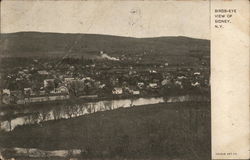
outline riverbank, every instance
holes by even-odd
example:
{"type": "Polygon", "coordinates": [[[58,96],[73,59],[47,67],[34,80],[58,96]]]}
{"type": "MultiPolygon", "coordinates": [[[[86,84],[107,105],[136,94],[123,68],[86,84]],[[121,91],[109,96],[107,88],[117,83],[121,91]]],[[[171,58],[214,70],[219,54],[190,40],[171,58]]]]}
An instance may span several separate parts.
{"type": "Polygon", "coordinates": [[[166,98],[180,96],[188,96],[186,95],[195,96],[199,96],[208,97],[206,98],[210,99],[210,92],[208,91],[204,91],[206,92],[194,92],[186,94],[182,93],[167,95],[147,95],[141,96],[143,95],[131,96],[115,96],[107,97],[87,98],[76,98],[71,97],[70,99],[62,100],[48,101],[44,102],[40,102],[25,104],[1,104],[0,107],[0,111],[1,115],[0,120],[2,121],[8,119],[10,119],[13,118],[7,115],[12,115],[20,113],[23,114],[24,112],[22,111],[27,110],[35,110],[39,108],[47,108],[59,106],[64,105],[74,105],[92,102],[104,101],[119,100],[128,99],[147,98],[155,98],[162,97],[166,98]]]}
{"type": "Polygon", "coordinates": [[[0,109],[1,111],[5,111],[11,109],[13,110],[21,108],[26,108],[33,107],[37,106],[38,107],[42,105],[45,106],[51,105],[70,104],[75,103],[73,104],[82,103],[95,102],[105,100],[113,100],[138,98],[165,97],[181,96],[188,95],[201,95],[205,96],[210,97],[210,90],[202,90],[196,89],[198,90],[193,89],[193,90],[173,92],[169,93],[160,94],[140,95],[115,95],[105,96],[91,97],[86,96],[85,98],[75,97],[71,97],[68,99],[60,100],[48,101],[40,102],[36,102],[24,104],[0,104],[0,109]]]}
{"type": "Polygon", "coordinates": [[[13,130],[16,126],[21,125],[31,124],[38,123],[46,121],[62,119],[66,119],[76,117],[101,111],[113,110],[113,109],[130,107],[151,104],[181,102],[209,102],[210,100],[209,96],[193,95],[187,95],[183,96],[163,97],[134,98],[132,99],[126,99],[106,100],[93,102],[81,103],[69,103],[54,105],[43,105],[39,107],[36,106],[28,108],[24,108],[10,112],[1,116],[1,120],[2,120],[0,129],[7,131],[13,130]]]}
{"type": "Polygon", "coordinates": [[[136,107],[124,108],[94,113],[70,119],[64,119],[44,122],[39,124],[19,126],[9,133],[1,133],[0,140],[0,144],[2,148],[10,148],[14,147],[29,148],[36,148],[45,150],[72,149],[81,149],[81,158],[98,158],[102,157],[107,158],[117,157],[135,158],[139,157],[144,158],[160,157],[186,159],[210,159],[210,102],[183,102],[181,103],[166,103],[145,105],[136,107]]]}

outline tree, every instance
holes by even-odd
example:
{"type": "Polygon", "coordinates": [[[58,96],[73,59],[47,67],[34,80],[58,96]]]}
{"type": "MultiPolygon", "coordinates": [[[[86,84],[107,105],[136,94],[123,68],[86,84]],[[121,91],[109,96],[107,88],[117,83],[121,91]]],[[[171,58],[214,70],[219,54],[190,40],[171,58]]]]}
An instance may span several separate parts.
{"type": "Polygon", "coordinates": [[[59,107],[54,109],[53,108],[52,113],[54,120],[57,120],[61,118],[61,107],[59,107]]]}
{"type": "Polygon", "coordinates": [[[49,119],[49,115],[48,111],[44,110],[41,110],[40,115],[39,113],[39,118],[41,122],[43,122],[47,120],[48,117],[49,119]]]}
{"type": "Polygon", "coordinates": [[[80,92],[84,91],[85,86],[83,81],[72,81],[69,85],[69,90],[70,94],[77,97],[79,95],[79,91],[80,92]]]}
{"type": "Polygon", "coordinates": [[[55,86],[54,82],[52,81],[47,81],[47,86],[45,88],[46,93],[48,93],[53,90],[54,90],[55,86]]]}
{"type": "Polygon", "coordinates": [[[78,116],[81,111],[80,112],[80,107],[78,105],[68,106],[68,105],[64,107],[64,113],[68,116],[66,117],[72,118],[78,116]]]}
{"type": "Polygon", "coordinates": [[[27,115],[25,119],[25,121],[28,123],[26,124],[30,124],[37,123],[37,122],[39,118],[39,114],[37,113],[32,113],[34,114],[27,115]]]}

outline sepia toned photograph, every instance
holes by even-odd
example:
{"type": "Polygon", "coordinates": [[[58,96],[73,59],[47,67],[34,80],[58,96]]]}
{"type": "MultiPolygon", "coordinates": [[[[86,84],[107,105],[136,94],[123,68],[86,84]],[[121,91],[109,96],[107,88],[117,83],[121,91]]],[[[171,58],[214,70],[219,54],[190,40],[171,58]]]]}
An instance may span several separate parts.
{"type": "Polygon", "coordinates": [[[1,5],[0,73],[0,160],[82,160],[86,159],[103,160],[211,160],[211,105],[210,64],[210,1],[82,1],[78,0],[66,1],[61,0],[29,1],[2,0],[1,5]]]}

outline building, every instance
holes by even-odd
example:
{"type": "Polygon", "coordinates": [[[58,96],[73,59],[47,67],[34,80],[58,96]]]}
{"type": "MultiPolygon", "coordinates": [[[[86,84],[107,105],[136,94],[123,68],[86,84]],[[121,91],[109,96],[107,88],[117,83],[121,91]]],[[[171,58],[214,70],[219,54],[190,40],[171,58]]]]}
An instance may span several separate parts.
{"type": "Polygon", "coordinates": [[[122,88],[115,87],[112,91],[112,94],[119,95],[123,94],[123,92],[122,88]]]}
{"type": "Polygon", "coordinates": [[[158,88],[158,87],[157,83],[149,83],[149,87],[152,88],[158,88]]]}
{"type": "Polygon", "coordinates": [[[75,79],[71,77],[67,77],[69,78],[64,78],[64,81],[67,82],[71,82],[75,79]]]}
{"type": "Polygon", "coordinates": [[[176,80],[175,83],[175,85],[181,87],[179,88],[183,88],[182,82],[178,80],[176,80]]]}
{"type": "Polygon", "coordinates": [[[51,95],[49,96],[39,96],[26,98],[24,99],[24,103],[28,103],[41,102],[49,101],[62,100],[69,99],[69,95],[51,95]]]}
{"type": "Polygon", "coordinates": [[[16,102],[20,101],[24,99],[24,94],[23,96],[22,91],[18,90],[13,90],[15,91],[10,91],[10,103],[18,103],[16,102]]]}
{"type": "Polygon", "coordinates": [[[10,90],[8,89],[3,89],[2,92],[2,94],[5,94],[10,95],[10,90]]]}
{"type": "Polygon", "coordinates": [[[200,83],[198,82],[193,82],[190,84],[194,87],[200,87],[200,83]]]}
{"type": "Polygon", "coordinates": [[[43,96],[44,95],[47,93],[43,90],[40,90],[39,93],[39,95],[43,96]]]}
{"type": "Polygon", "coordinates": [[[64,86],[59,86],[61,87],[56,88],[56,92],[59,93],[63,93],[68,94],[69,92],[68,88],[64,86]]]}
{"type": "Polygon", "coordinates": [[[50,84],[48,83],[53,83],[54,85],[54,79],[45,79],[44,82],[44,88],[45,88],[50,84]]]}
{"type": "Polygon", "coordinates": [[[32,93],[32,89],[30,88],[24,88],[24,94],[26,95],[30,95],[32,93]]]}
{"type": "Polygon", "coordinates": [[[132,90],[132,94],[135,95],[139,95],[140,93],[140,91],[138,90],[132,90]]]}
{"type": "Polygon", "coordinates": [[[164,79],[161,83],[162,86],[170,84],[172,82],[168,79],[164,79]]]}
{"type": "Polygon", "coordinates": [[[2,95],[2,103],[5,104],[10,104],[10,95],[9,95],[5,93],[3,94],[2,95]]]}
{"type": "Polygon", "coordinates": [[[36,71],[39,73],[37,74],[44,75],[48,75],[49,73],[45,70],[36,71]]]}
{"type": "Polygon", "coordinates": [[[202,73],[198,72],[195,72],[194,75],[200,75],[202,73]]]}
{"type": "Polygon", "coordinates": [[[144,86],[144,83],[142,82],[138,82],[137,85],[141,90],[144,86]]]}

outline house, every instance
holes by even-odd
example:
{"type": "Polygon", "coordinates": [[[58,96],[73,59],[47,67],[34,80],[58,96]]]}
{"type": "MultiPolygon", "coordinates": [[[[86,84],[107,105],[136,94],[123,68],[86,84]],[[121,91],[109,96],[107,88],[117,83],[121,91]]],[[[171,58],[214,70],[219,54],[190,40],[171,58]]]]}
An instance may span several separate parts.
{"type": "Polygon", "coordinates": [[[15,91],[10,91],[10,95],[16,96],[17,97],[21,97],[22,95],[22,91],[18,90],[13,90],[15,91]]]}
{"type": "Polygon", "coordinates": [[[22,91],[18,90],[13,90],[15,91],[10,91],[10,103],[17,103],[17,101],[24,99],[24,94],[23,96],[22,91]]]}
{"type": "Polygon", "coordinates": [[[130,86],[132,87],[124,87],[124,90],[128,92],[130,94],[135,95],[139,95],[140,93],[139,89],[138,91],[136,87],[130,86]]]}
{"type": "Polygon", "coordinates": [[[85,77],[81,79],[83,80],[82,81],[88,80],[89,81],[93,81],[91,77],[85,77]]]}
{"type": "Polygon", "coordinates": [[[143,82],[138,82],[137,85],[140,89],[143,88],[144,84],[143,82]]]}
{"type": "Polygon", "coordinates": [[[157,73],[157,71],[155,70],[149,70],[150,73],[157,73]]]}
{"type": "Polygon", "coordinates": [[[100,87],[101,89],[105,87],[106,85],[107,84],[103,84],[99,85],[99,89],[100,87]]]}
{"type": "Polygon", "coordinates": [[[179,88],[183,88],[183,85],[181,81],[177,80],[175,81],[175,85],[181,87],[179,88]]]}
{"type": "Polygon", "coordinates": [[[130,75],[138,73],[134,70],[130,70],[129,72],[129,76],[130,75]]]}
{"type": "Polygon", "coordinates": [[[45,95],[45,91],[44,90],[40,90],[39,93],[39,95],[45,95]]]}
{"type": "Polygon", "coordinates": [[[56,92],[59,93],[67,93],[68,95],[69,91],[68,88],[64,86],[59,86],[61,87],[56,88],[56,92]]]}
{"type": "Polygon", "coordinates": [[[185,76],[178,76],[177,79],[182,80],[183,79],[187,79],[187,77],[185,76]]]}
{"type": "Polygon", "coordinates": [[[158,87],[157,83],[149,83],[149,87],[152,88],[157,88],[158,87]]]}
{"type": "Polygon", "coordinates": [[[122,88],[115,87],[112,91],[112,94],[119,95],[123,94],[123,92],[122,88]]]}
{"type": "Polygon", "coordinates": [[[200,72],[195,72],[194,75],[200,75],[200,72]]]}
{"type": "Polygon", "coordinates": [[[37,74],[44,75],[48,75],[49,73],[45,70],[41,70],[37,71],[39,73],[37,74]]]}
{"type": "Polygon", "coordinates": [[[198,82],[192,82],[191,85],[195,87],[199,87],[200,85],[200,83],[198,82]]]}
{"type": "Polygon", "coordinates": [[[50,82],[51,83],[54,83],[54,79],[45,79],[44,82],[44,88],[48,86],[50,82]]]}
{"type": "Polygon", "coordinates": [[[23,69],[23,70],[24,73],[28,73],[30,71],[27,69],[23,69]]]}
{"type": "Polygon", "coordinates": [[[162,86],[170,84],[172,82],[168,79],[164,79],[161,83],[162,86]]]}
{"type": "Polygon", "coordinates": [[[132,94],[135,95],[139,95],[140,93],[140,91],[138,90],[132,90],[132,94]]]}
{"type": "Polygon", "coordinates": [[[26,103],[24,99],[18,99],[17,101],[16,99],[16,104],[25,104],[26,103]]]}
{"type": "Polygon", "coordinates": [[[14,80],[19,81],[23,80],[23,78],[17,78],[14,80]]]}
{"type": "Polygon", "coordinates": [[[3,89],[2,92],[2,94],[5,94],[10,95],[10,90],[8,89],[3,89]]]}
{"type": "Polygon", "coordinates": [[[32,90],[31,88],[24,88],[24,94],[27,95],[31,94],[32,90]]]}
{"type": "Polygon", "coordinates": [[[9,95],[5,93],[2,95],[2,103],[5,104],[10,104],[10,95],[9,95]]]}
{"type": "Polygon", "coordinates": [[[18,74],[22,75],[25,74],[24,71],[18,71],[18,74]]]}
{"type": "Polygon", "coordinates": [[[69,78],[64,78],[64,81],[67,82],[71,82],[75,79],[71,77],[67,77],[69,78]]]}

